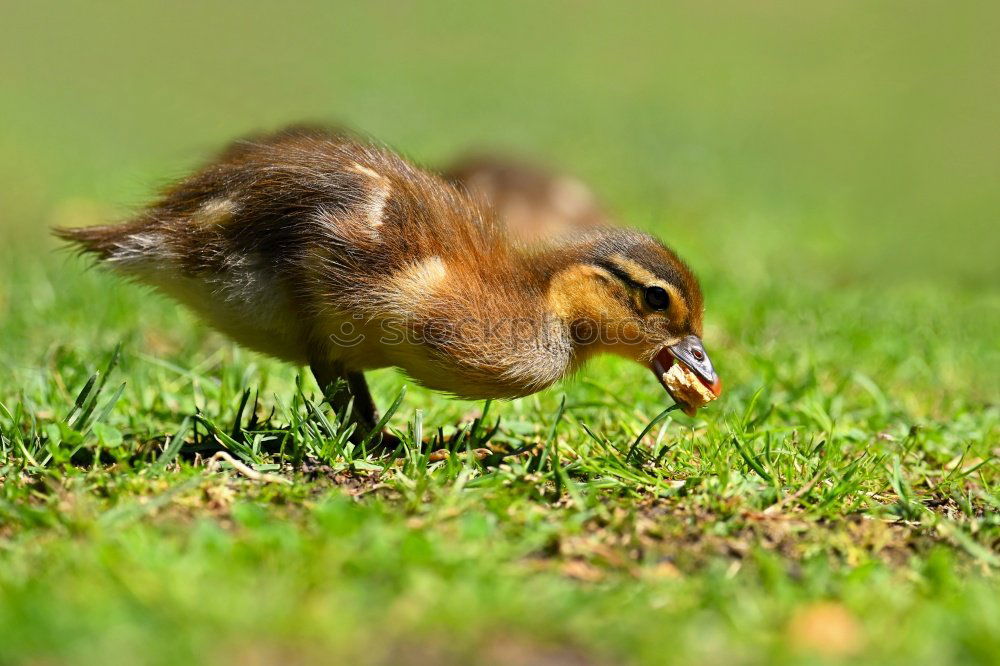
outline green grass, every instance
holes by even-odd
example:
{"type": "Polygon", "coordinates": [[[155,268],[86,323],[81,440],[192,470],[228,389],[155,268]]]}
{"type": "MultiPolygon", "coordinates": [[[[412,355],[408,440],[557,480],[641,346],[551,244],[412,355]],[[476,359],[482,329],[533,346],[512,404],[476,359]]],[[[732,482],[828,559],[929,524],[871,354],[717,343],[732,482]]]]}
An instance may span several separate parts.
{"type": "Polygon", "coordinates": [[[0,89],[0,234],[0,663],[366,663],[381,664],[834,663],[996,663],[1000,652],[1000,315],[996,107],[995,9],[937,9],[928,4],[757,5],[638,4],[630,12],[581,4],[336,8],[304,4],[292,16],[266,4],[240,14],[195,3],[176,9],[67,3],[51,16],[25,3],[6,8],[0,43],[5,83],[0,89]],[[470,144],[497,144],[541,155],[582,175],[609,199],[622,219],[661,235],[695,266],[707,297],[706,344],[727,386],[722,399],[692,419],[672,411],[639,437],[671,402],[645,369],[609,358],[537,397],[487,405],[444,400],[385,370],[372,374],[373,392],[384,407],[406,390],[391,422],[410,447],[395,463],[353,451],[307,373],[238,349],[171,304],[58,251],[44,230],[53,223],[94,223],[145,200],[152,189],[240,131],[314,118],[348,121],[426,163],[438,163],[470,144]],[[458,458],[431,464],[412,444],[420,434],[458,435],[466,429],[458,458]],[[527,452],[481,465],[466,455],[499,425],[491,442],[527,452]],[[221,449],[266,477],[252,479],[212,455],[221,449]]]}

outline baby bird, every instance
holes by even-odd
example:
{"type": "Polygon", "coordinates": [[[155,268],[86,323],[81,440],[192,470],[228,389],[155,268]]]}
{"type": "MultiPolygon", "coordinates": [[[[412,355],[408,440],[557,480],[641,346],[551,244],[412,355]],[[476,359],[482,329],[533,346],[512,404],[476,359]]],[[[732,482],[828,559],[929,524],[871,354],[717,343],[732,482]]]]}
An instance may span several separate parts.
{"type": "Polygon", "coordinates": [[[581,181],[569,175],[554,172],[544,166],[521,159],[500,155],[479,154],[462,157],[443,170],[442,175],[448,180],[489,203],[501,220],[511,236],[532,243],[545,242],[582,231],[614,224],[595,194],[581,181]]]}
{"type": "Polygon", "coordinates": [[[379,419],[363,374],[368,370],[395,366],[426,387],[468,399],[520,397],[542,390],[601,352],[617,354],[647,366],[661,379],[675,360],[691,371],[717,396],[722,387],[701,342],[703,302],[697,278],[673,252],[649,235],[619,228],[594,228],[561,242],[532,246],[513,240],[491,205],[382,147],[320,128],[296,127],[235,142],[210,163],[168,189],[162,197],[131,220],[118,225],[58,229],[54,232],[126,277],[151,286],[189,307],[209,324],[246,347],[297,364],[308,364],[334,408],[341,409],[352,399],[356,436],[370,433],[379,419]],[[343,379],[346,391],[330,390],[343,379]]]}

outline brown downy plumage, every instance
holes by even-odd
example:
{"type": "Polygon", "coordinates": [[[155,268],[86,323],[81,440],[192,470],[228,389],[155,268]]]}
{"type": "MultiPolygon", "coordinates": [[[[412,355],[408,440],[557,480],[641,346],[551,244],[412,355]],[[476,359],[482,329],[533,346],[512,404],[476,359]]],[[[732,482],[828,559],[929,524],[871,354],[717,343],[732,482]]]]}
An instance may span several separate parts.
{"type": "Polygon", "coordinates": [[[648,235],[623,229],[595,229],[561,245],[529,246],[511,240],[492,207],[443,179],[418,168],[388,150],[317,128],[292,128],[278,133],[239,140],[201,170],[166,190],[162,197],[132,220],[119,225],[55,230],[57,234],[127,277],[152,286],[191,308],[211,325],[247,347],[296,364],[309,364],[324,390],[343,377],[349,390],[330,397],[340,407],[353,395],[357,432],[364,435],[378,419],[362,372],[394,365],[425,386],[466,398],[511,398],[539,391],[575,369],[597,352],[614,352],[650,367],[658,376],[677,359],[717,393],[720,385],[701,343],[703,299],[696,278],[674,253],[648,235]]]}

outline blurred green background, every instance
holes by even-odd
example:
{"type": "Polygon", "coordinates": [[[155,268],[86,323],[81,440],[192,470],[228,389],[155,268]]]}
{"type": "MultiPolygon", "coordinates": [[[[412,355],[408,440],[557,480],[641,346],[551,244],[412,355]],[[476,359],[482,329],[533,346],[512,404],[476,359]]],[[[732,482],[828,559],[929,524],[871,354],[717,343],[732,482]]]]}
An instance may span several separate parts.
{"type": "Polygon", "coordinates": [[[45,225],[80,212],[82,199],[119,214],[147,200],[153,190],[235,135],[299,120],[326,120],[349,124],[426,163],[440,163],[470,146],[498,146],[545,158],[582,176],[634,223],[654,229],[705,270],[749,280],[767,276],[832,286],[868,280],[994,288],[1000,277],[1000,186],[1000,60],[996,57],[1000,4],[989,2],[793,2],[545,3],[391,2],[352,3],[68,2],[53,4],[4,1],[0,31],[0,220],[4,236],[42,237],[45,225]]]}

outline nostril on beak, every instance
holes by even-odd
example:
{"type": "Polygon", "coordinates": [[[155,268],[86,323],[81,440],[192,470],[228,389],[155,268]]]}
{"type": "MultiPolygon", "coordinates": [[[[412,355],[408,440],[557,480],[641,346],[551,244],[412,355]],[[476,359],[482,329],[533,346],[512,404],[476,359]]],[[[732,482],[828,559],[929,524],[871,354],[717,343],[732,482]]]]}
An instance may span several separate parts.
{"type": "Polygon", "coordinates": [[[705,356],[704,352],[696,348],[692,350],[692,354],[696,360],[700,361],[704,361],[705,356]]]}

